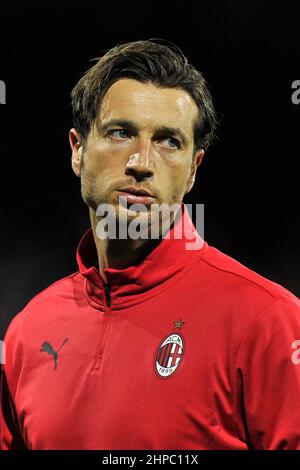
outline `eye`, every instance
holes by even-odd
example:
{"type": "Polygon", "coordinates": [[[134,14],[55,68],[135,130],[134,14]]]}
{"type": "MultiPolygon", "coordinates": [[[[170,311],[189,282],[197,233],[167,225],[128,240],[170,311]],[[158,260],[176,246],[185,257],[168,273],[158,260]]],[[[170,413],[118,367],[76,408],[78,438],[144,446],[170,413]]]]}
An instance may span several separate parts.
{"type": "Polygon", "coordinates": [[[111,129],[113,130],[109,130],[107,134],[108,136],[113,138],[117,140],[122,140],[128,138],[130,135],[129,131],[128,131],[124,129],[111,129]]]}
{"type": "Polygon", "coordinates": [[[162,142],[167,141],[167,146],[173,149],[174,148],[180,149],[181,148],[181,144],[180,141],[172,137],[164,136],[160,138],[161,143],[162,142]]]}

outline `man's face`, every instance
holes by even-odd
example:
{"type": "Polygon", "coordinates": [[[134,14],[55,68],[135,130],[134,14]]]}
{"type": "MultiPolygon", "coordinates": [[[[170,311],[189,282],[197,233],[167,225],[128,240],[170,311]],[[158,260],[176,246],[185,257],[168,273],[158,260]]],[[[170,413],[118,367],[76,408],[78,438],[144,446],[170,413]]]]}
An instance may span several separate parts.
{"type": "MultiPolygon", "coordinates": [[[[172,205],[181,203],[183,197],[193,186],[196,170],[204,154],[203,150],[193,155],[194,143],[193,132],[198,113],[197,106],[188,93],[181,89],[163,88],[150,84],[145,84],[133,79],[124,78],[117,81],[109,88],[102,101],[98,119],[98,125],[94,125],[88,136],[84,150],[80,143],[76,145],[74,141],[74,129],[70,133],[70,140],[73,153],[72,164],[75,174],[81,177],[81,188],[84,201],[95,211],[100,204],[112,204],[119,218],[130,210],[119,204],[120,190],[130,187],[147,190],[152,194],[151,203],[172,205]]],[[[146,207],[150,210],[150,202],[146,207]]]]}

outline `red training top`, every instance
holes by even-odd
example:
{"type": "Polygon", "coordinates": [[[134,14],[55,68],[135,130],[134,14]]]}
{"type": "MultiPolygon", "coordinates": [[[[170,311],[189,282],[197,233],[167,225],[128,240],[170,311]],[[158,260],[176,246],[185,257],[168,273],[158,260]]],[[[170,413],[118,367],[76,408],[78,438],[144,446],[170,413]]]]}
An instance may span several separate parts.
{"type": "Polygon", "coordinates": [[[255,273],[203,241],[192,224],[186,206],[182,204],[183,214],[179,220],[184,226],[184,239],[173,239],[174,225],[170,231],[170,237],[165,239],[139,264],[123,269],[105,268],[108,284],[104,283],[97,268],[98,259],[92,229],[88,230],[80,242],[77,252],[78,272],[56,282],[33,298],[12,321],[5,336],[6,353],[2,387],[1,449],[148,449],[174,450],[179,449],[300,449],[300,300],[283,287],[255,273]],[[200,250],[185,249],[192,236],[199,241],[200,250]]]}

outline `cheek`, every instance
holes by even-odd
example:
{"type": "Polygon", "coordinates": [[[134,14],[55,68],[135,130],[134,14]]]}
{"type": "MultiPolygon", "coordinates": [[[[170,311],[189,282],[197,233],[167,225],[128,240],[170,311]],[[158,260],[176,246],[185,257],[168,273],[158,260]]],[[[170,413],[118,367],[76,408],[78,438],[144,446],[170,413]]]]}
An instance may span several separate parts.
{"type": "Polygon", "coordinates": [[[109,193],[110,193],[113,181],[111,171],[112,170],[103,168],[95,170],[87,166],[81,175],[81,182],[82,188],[84,193],[93,194],[96,200],[100,196],[105,199],[109,193]]]}
{"type": "Polygon", "coordinates": [[[190,173],[190,168],[188,164],[183,165],[182,162],[175,162],[164,166],[161,176],[164,183],[164,188],[174,195],[180,195],[185,190],[185,186],[189,177],[190,173]]]}
{"type": "Polygon", "coordinates": [[[122,155],[114,149],[108,148],[100,145],[96,147],[87,151],[86,155],[85,164],[85,170],[87,174],[91,177],[105,179],[109,177],[111,179],[115,176],[119,175],[122,169],[122,161],[123,163],[122,155]]]}

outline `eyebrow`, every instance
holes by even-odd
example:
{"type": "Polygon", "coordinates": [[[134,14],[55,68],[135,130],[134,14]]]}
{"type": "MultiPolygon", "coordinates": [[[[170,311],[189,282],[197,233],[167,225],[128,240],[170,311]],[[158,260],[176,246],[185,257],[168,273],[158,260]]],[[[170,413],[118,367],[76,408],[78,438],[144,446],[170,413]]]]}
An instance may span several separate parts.
{"type": "MultiPolygon", "coordinates": [[[[119,126],[125,128],[134,134],[138,134],[139,127],[137,123],[131,120],[121,119],[112,119],[101,125],[100,123],[100,128],[103,133],[112,126],[119,126]]],[[[179,137],[181,140],[183,145],[186,146],[188,145],[188,139],[183,131],[178,127],[160,126],[155,129],[154,135],[157,137],[162,136],[166,134],[175,137],[179,137]]]]}

